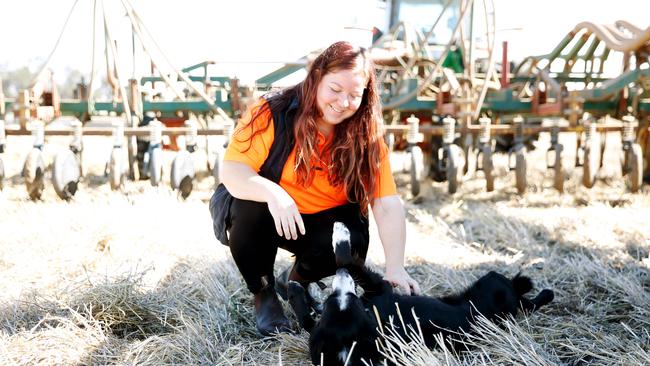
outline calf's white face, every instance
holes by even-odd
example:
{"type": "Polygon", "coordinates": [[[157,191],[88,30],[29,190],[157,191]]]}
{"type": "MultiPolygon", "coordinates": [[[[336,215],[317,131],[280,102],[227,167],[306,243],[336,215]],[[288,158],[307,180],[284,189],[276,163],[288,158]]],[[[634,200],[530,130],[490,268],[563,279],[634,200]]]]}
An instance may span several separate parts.
{"type": "Polygon", "coordinates": [[[347,270],[342,268],[337,270],[336,275],[333,280],[332,285],[334,291],[339,302],[340,310],[345,310],[348,306],[348,294],[356,295],[355,288],[355,284],[353,279],[349,274],[347,270]]]}

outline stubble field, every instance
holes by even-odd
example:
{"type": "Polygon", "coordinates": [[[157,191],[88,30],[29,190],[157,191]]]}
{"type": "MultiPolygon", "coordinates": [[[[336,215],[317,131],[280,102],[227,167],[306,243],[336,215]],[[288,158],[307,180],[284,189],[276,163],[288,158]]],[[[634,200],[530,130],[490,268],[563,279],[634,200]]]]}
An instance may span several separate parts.
{"type": "MultiPolygon", "coordinates": [[[[198,152],[196,166],[202,171],[198,185],[185,202],[168,185],[172,152],[165,152],[165,184],[154,189],[148,181],[128,182],[121,192],[112,192],[103,171],[111,150],[109,138],[85,137],[84,174],[78,194],[68,203],[58,199],[49,181],[41,201],[29,201],[20,172],[30,146],[30,138],[9,136],[8,151],[2,157],[8,177],[0,194],[0,365],[309,365],[306,332],[263,339],[255,331],[252,303],[227,249],[215,240],[207,205],[215,181],[206,171],[206,154],[198,152]]],[[[518,196],[514,184],[514,173],[505,171],[506,156],[497,156],[497,190],[487,194],[480,174],[465,183],[456,195],[447,195],[445,183],[424,182],[421,197],[410,197],[407,173],[396,172],[396,178],[407,213],[407,271],[418,280],[425,294],[437,296],[460,290],[491,269],[510,276],[520,272],[534,279],[536,289],[551,288],[557,294],[554,302],[537,313],[509,320],[503,329],[484,324],[470,341],[472,351],[455,354],[445,349],[426,350],[416,343],[403,343],[401,350],[384,350],[397,365],[451,365],[518,364],[523,365],[650,364],[650,229],[650,195],[647,185],[640,194],[627,194],[618,159],[620,137],[610,135],[605,164],[595,188],[588,190],[581,186],[581,169],[571,167],[564,195],[552,189],[552,176],[545,171],[544,151],[548,145],[548,136],[542,136],[537,149],[531,152],[527,194],[518,196]]],[[[373,225],[368,263],[382,271],[384,255],[373,225]]],[[[46,161],[68,144],[64,138],[47,138],[46,161]]],[[[567,164],[573,161],[572,136],[564,136],[567,164]]],[[[282,268],[290,263],[288,253],[279,253],[278,262],[282,268]]]]}

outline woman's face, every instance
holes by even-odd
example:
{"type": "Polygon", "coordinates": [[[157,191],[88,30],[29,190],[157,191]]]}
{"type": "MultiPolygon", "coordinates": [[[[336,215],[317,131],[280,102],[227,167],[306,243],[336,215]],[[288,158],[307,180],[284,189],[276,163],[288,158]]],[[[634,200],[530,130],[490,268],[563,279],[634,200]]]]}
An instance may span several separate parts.
{"type": "Polygon", "coordinates": [[[367,79],[361,69],[356,68],[351,70],[341,70],[330,72],[323,76],[318,86],[316,100],[321,117],[317,122],[320,131],[327,136],[332,132],[335,126],[351,116],[359,109],[367,82],[367,79]]]}

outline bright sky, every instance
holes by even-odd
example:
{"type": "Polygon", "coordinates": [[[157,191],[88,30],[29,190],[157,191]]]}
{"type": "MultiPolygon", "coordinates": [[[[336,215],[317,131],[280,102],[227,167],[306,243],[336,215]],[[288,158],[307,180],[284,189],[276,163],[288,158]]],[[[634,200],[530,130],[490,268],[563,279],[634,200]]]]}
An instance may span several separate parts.
{"type": "MultiPolygon", "coordinates": [[[[346,36],[343,30],[345,26],[373,26],[373,19],[380,18],[374,0],[186,0],[131,0],[162,49],[176,67],[181,68],[206,60],[226,62],[218,67],[217,72],[242,78],[260,76],[278,66],[266,64],[257,65],[226,63],[234,61],[293,61],[311,51],[325,46],[346,36]]],[[[612,23],[619,19],[627,20],[642,28],[650,27],[650,0],[494,0],[497,11],[497,20],[500,38],[509,40],[512,58],[549,52],[575,24],[586,20],[598,23],[612,23]]],[[[1,0],[0,31],[3,37],[0,55],[0,76],[4,68],[12,69],[27,64],[34,70],[38,69],[53,48],[74,0],[1,0]]],[[[52,64],[55,71],[70,67],[89,73],[91,65],[92,23],[92,0],[79,0],[52,64]]],[[[131,57],[131,44],[127,18],[119,0],[105,0],[105,6],[111,17],[112,33],[124,40],[117,45],[122,54],[131,57]]]]}

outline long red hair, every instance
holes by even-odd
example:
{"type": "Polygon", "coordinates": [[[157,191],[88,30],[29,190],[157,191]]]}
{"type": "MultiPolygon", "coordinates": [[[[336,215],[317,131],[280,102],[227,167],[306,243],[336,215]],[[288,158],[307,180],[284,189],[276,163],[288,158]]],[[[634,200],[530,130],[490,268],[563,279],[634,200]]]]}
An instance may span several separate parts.
{"type": "MultiPolygon", "coordinates": [[[[249,126],[254,130],[253,121],[270,110],[270,103],[281,106],[288,106],[293,98],[297,97],[300,101],[294,124],[294,130],[296,154],[296,174],[299,184],[309,187],[314,177],[314,162],[324,162],[328,167],[328,178],[331,185],[341,187],[346,193],[348,201],[359,203],[363,214],[367,214],[367,206],[375,195],[379,177],[381,146],[380,126],[382,122],[380,100],[377,92],[374,65],[367,51],[363,48],[354,46],[347,42],[336,42],[323,51],[313,62],[304,81],[268,98],[258,109],[253,111],[249,126]],[[366,77],[367,81],[359,108],[352,116],[335,126],[331,141],[320,153],[317,148],[318,129],[317,121],[321,116],[316,100],[318,87],[323,77],[331,71],[361,69],[366,77]]],[[[251,139],[268,128],[271,121],[267,121],[265,127],[252,132],[251,139]]]]}
{"type": "Polygon", "coordinates": [[[358,202],[365,215],[370,201],[375,195],[379,177],[381,144],[379,127],[382,120],[380,102],[377,92],[374,66],[367,51],[362,48],[354,46],[347,42],[338,42],[331,45],[314,60],[300,90],[300,107],[294,127],[296,139],[296,167],[298,183],[308,186],[314,177],[312,161],[318,159],[327,163],[330,167],[329,182],[334,186],[341,186],[345,191],[350,202],[358,202]],[[318,132],[317,119],[321,117],[316,100],[318,85],[327,73],[343,70],[360,69],[364,72],[367,82],[359,108],[351,117],[335,126],[331,142],[320,154],[316,148],[318,132]]]}

